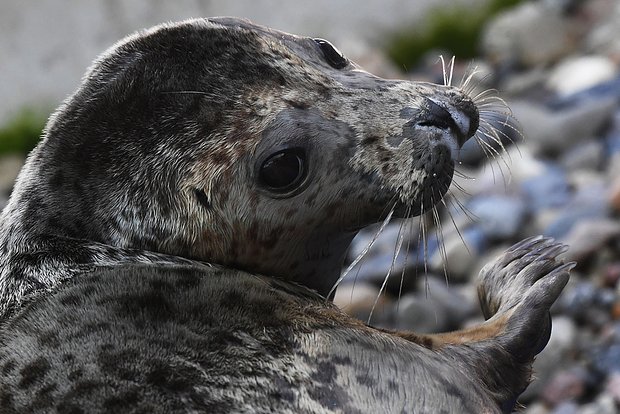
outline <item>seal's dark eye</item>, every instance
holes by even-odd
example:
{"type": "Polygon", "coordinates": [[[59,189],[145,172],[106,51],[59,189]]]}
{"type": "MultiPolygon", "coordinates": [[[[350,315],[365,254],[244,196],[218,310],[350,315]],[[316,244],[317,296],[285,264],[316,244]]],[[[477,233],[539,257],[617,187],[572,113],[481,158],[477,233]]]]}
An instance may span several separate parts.
{"type": "Polygon", "coordinates": [[[305,162],[305,151],[300,148],[293,148],[280,151],[273,154],[263,162],[260,168],[259,175],[260,182],[271,191],[282,193],[288,192],[298,187],[303,181],[306,175],[305,162]]]}
{"type": "Polygon", "coordinates": [[[336,48],[329,42],[323,39],[315,38],[314,41],[319,45],[326,60],[330,65],[336,69],[342,69],[348,65],[349,63],[348,59],[336,48]]]}

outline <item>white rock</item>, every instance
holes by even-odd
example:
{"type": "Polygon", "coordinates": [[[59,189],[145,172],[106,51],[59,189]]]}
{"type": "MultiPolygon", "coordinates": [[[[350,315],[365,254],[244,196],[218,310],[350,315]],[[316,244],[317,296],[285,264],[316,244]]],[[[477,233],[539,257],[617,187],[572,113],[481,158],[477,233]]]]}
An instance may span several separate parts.
{"type": "Polygon", "coordinates": [[[572,57],[565,60],[556,66],[550,74],[547,82],[547,86],[561,96],[569,95],[586,89],[601,83],[611,80],[617,75],[618,69],[614,62],[604,56],[591,55],[587,56],[572,57]]]}

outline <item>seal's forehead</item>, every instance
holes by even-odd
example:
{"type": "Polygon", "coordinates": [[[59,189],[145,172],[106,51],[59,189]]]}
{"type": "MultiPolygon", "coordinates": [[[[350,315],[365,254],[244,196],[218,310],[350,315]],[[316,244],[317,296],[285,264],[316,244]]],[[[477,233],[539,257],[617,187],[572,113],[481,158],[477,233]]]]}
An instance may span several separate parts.
{"type": "Polygon", "coordinates": [[[294,52],[301,59],[312,61],[321,56],[321,53],[318,46],[312,37],[306,36],[301,36],[273,29],[253,23],[247,19],[232,17],[216,17],[205,19],[198,24],[210,24],[216,27],[227,30],[232,31],[238,30],[244,32],[249,32],[263,40],[265,44],[269,44],[272,48],[287,48],[294,52]]]}

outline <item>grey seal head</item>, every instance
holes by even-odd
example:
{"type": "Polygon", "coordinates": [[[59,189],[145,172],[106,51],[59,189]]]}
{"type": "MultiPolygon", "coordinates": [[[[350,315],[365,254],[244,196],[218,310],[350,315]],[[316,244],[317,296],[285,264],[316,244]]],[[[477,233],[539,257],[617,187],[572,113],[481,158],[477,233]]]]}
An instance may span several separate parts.
{"type": "Polygon", "coordinates": [[[228,17],[161,25],[123,39],[94,62],[77,91],[51,117],[41,142],[29,157],[0,221],[0,308],[4,321],[0,329],[0,407],[8,412],[85,411],[242,412],[376,412],[380,410],[414,412],[495,412],[510,410],[529,380],[532,358],[546,345],[550,328],[548,310],[567,281],[569,267],[556,258],[563,248],[548,239],[535,238],[516,245],[481,272],[480,296],[488,322],[454,334],[426,335],[378,330],[347,317],[325,300],[338,277],[348,245],[359,229],[390,216],[419,215],[439,201],[451,184],[455,151],[480,128],[479,105],[461,89],[445,85],[381,79],[361,70],[327,41],[291,35],[228,17]]]}

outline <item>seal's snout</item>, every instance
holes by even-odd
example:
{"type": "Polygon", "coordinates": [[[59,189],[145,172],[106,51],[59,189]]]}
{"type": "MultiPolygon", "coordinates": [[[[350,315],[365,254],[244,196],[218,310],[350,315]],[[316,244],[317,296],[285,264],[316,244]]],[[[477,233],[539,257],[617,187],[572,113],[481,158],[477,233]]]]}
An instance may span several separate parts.
{"type": "Polygon", "coordinates": [[[418,124],[421,126],[429,126],[449,130],[454,134],[459,148],[461,148],[465,142],[475,134],[479,124],[479,116],[477,108],[472,102],[464,100],[457,105],[449,105],[437,102],[429,98],[425,98],[425,102],[427,113],[425,119],[418,124]]]}

